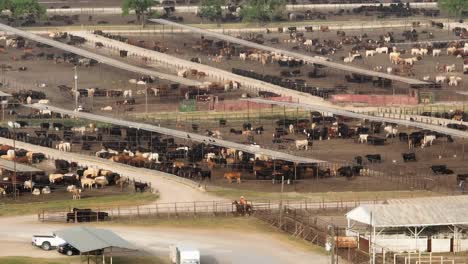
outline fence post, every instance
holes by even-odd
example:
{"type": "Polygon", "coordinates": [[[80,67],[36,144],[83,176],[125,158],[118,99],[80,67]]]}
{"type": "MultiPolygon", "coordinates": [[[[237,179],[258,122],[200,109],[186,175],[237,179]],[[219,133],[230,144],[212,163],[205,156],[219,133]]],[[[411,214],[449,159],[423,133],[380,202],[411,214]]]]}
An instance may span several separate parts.
{"type": "Polygon", "coordinates": [[[78,223],[77,215],[77,211],[74,212],[75,223],[78,223]]]}
{"type": "Polygon", "coordinates": [[[195,200],[193,204],[194,210],[194,218],[196,215],[196,202],[195,200]]]}
{"type": "Polygon", "coordinates": [[[159,217],[158,206],[157,202],[155,205],[156,211],[156,217],[159,217]]]}
{"type": "Polygon", "coordinates": [[[137,205],[137,216],[140,217],[140,214],[139,205],[137,205]]]}
{"type": "Polygon", "coordinates": [[[177,203],[174,203],[175,212],[176,218],[178,216],[177,211],[177,203]]]}

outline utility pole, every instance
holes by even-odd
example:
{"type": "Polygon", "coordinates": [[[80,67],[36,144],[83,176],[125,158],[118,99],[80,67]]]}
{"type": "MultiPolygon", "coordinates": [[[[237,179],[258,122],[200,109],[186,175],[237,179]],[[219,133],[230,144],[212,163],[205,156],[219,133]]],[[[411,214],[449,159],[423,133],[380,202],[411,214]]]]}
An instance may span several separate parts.
{"type": "Polygon", "coordinates": [[[79,95],[78,88],[78,81],[77,68],[75,65],[74,70],[74,84],[75,88],[74,86],[75,92],[75,111],[78,112],[78,99],[79,95]]]}
{"type": "Polygon", "coordinates": [[[149,86],[145,85],[145,89],[146,87],[145,92],[145,114],[148,115],[148,87],[149,86]]]}
{"type": "Polygon", "coordinates": [[[13,149],[15,152],[13,160],[14,167],[13,172],[13,184],[14,200],[18,199],[17,198],[17,177],[16,160],[16,131],[15,124],[17,123],[14,123],[13,126],[14,137],[13,138],[13,149]]]}
{"type": "Polygon", "coordinates": [[[281,189],[280,198],[280,202],[279,207],[280,205],[279,212],[279,227],[281,230],[282,226],[282,222],[283,206],[283,198],[284,182],[284,175],[282,175],[281,189]]]}

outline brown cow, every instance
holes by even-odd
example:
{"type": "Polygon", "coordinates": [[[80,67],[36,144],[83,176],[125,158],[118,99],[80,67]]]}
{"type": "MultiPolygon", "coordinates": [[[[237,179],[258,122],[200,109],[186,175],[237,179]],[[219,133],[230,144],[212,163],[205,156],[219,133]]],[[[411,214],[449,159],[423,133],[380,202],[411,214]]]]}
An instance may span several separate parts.
{"type": "Polygon", "coordinates": [[[239,172],[225,172],[224,174],[224,178],[225,178],[230,182],[228,183],[232,183],[232,180],[235,179],[236,179],[238,184],[242,183],[241,182],[241,173],[239,172]]]}

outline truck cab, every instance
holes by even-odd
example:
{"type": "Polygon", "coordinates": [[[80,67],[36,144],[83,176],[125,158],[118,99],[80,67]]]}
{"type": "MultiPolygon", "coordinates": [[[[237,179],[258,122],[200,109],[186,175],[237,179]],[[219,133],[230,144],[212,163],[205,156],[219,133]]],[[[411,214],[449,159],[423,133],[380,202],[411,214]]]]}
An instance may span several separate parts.
{"type": "Polygon", "coordinates": [[[57,247],[61,244],[65,243],[65,241],[54,234],[52,235],[34,235],[32,238],[32,245],[39,247],[40,247],[44,250],[50,250],[57,247]]]}
{"type": "Polygon", "coordinates": [[[190,248],[191,247],[186,247],[171,245],[170,248],[170,257],[171,263],[178,264],[200,264],[200,253],[198,249],[190,248]]]}

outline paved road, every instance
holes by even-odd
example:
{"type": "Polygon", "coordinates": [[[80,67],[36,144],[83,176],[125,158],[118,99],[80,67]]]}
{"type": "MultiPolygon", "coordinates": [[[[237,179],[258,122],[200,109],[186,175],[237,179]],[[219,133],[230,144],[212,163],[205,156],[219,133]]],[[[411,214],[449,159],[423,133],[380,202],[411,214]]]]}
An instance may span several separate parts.
{"type": "MultiPolygon", "coordinates": [[[[43,153],[50,159],[63,159],[76,162],[89,167],[94,167],[113,171],[125,176],[146,182],[151,182],[152,187],[160,192],[160,198],[157,202],[178,202],[201,201],[223,200],[200,190],[197,184],[193,182],[177,176],[157,171],[134,167],[109,161],[105,159],[101,159],[91,156],[76,153],[57,151],[59,150],[34,145],[27,143],[16,141],[16,147],[43,153]]],[[[0,144],[5,144],[13,146],[13,140],[0,137],[0,144]]]]}
{"type": "MultiPolygon", "coordinates": [[[[344,116],[359,119],[363,119],[380,122],[393,123],[410,127],[416,127],[429,130],[438,132],[456,137],[464,138],[468,138],[468,132],[463,131],[449,128],[443,126],[424,123],[420,122],[410,121],[409,118],[413,116],[409,115],[403,117],[406,119],[401,119],[379,116],[375,116],[366,114],[358,113],[348,110],[334,106],[327,106],[305,103],[299,103],[277,102],[269,100],[253,98],[254,99],[244,99],[252,102],[278,105],[290,107],[297,107],[309,109],[315,111],[327,112],[342,116],[344,116]]],[[[423,120],[427,117],[417,117],[423,120]]],[[[432,118],[428,117],[428,119],[436,119],[432,118]]],[[[449,120],[444,120],[445,123],[449,120]]]]}
{"type": "Polygon", "coordinates": [[[163,73],[152,70],[139,67],[114,59],[101,55],[79,48],[72,46],[50,39],[36,35],[32,33],[21,30],[4,24],[0,24],[0,31],[15,33],[14,34],[31,40],[37,42],[49,45],[62,50],[66,51],[88,58],[93,59],[101,63],[139,74],[151,76],[170,81],[190,86],[194,85],[196,86],[201,84],[200,82],[191,80],[173,75],[163,73]]]}
{"type": "MultiPolygon", "coordinates": [[[[306,264],[310,263],[319,264],[327,264],[329,259],[326,255],[300,247],[295,246],[285,238],[279,239],[277,234],[271,233],[232,231],[218,228],[210,230],[206,229],[198,230],[194,228],[179,229],[156,227],[136,227],[112,225],[107,226],[102,224],[97,227],[110,229],[138,247],[164,257],[168,256],[168,246],[174,244],[191,245],[200,249],[202,256],[202,263],[213,264],[256,264],[260,263],[281,264],[287,263],[306,264]]],[[[0,218],[0,256],[20,256],[54,258],[63,256],[54,251],[46,252],[38,248],[33,248],[30,243],[32,234],[50,234],[54,231],[73,226],[63,224],[46,224],[37,222],[32,215],[23,217],[12,217],[0,218]]]]}
{"type": "Polygon", "coordinates": [[[238,38],[214,32],[204,29],[197,28],[192,26],[185,25],[163,19],[150,19],[150,21],[157,23],[184,29],[185,30],[189,30],[193,32],[227,41],[231,43],[236,43],[243,46],[252,48],[281,54],[303,60],[308,63],[322,65],[329,67],[333,69],[342,70],[347,72],[351,72],[369,76],[380,77],[409,84],[426,84],[426,82],[415,79],[398,76],[359,68],[355,66],[351,66],[329,61],[295,52],[275,48],[240,39],[238,38]]]}
{"type": "Polygon", "coordinates": [[[23,106],[39,109],[48,109],[53,112],[60,113],[85,119],[106,123],[128,127],[131,127],[159,133],[187,140],[205,143],[243,151],[249,153],[268,156],[277,159],[300,163],[321,163],[325,161],[292,155],[285,153],[263,148],[247,145],[237,143],[220,139],[205,136],[198,134],[172,129],[162,127],[154,125],[123,120],[105,116],[80,112],[76,113],[74,111],[47,105],[33,104],[23,106]]]}

